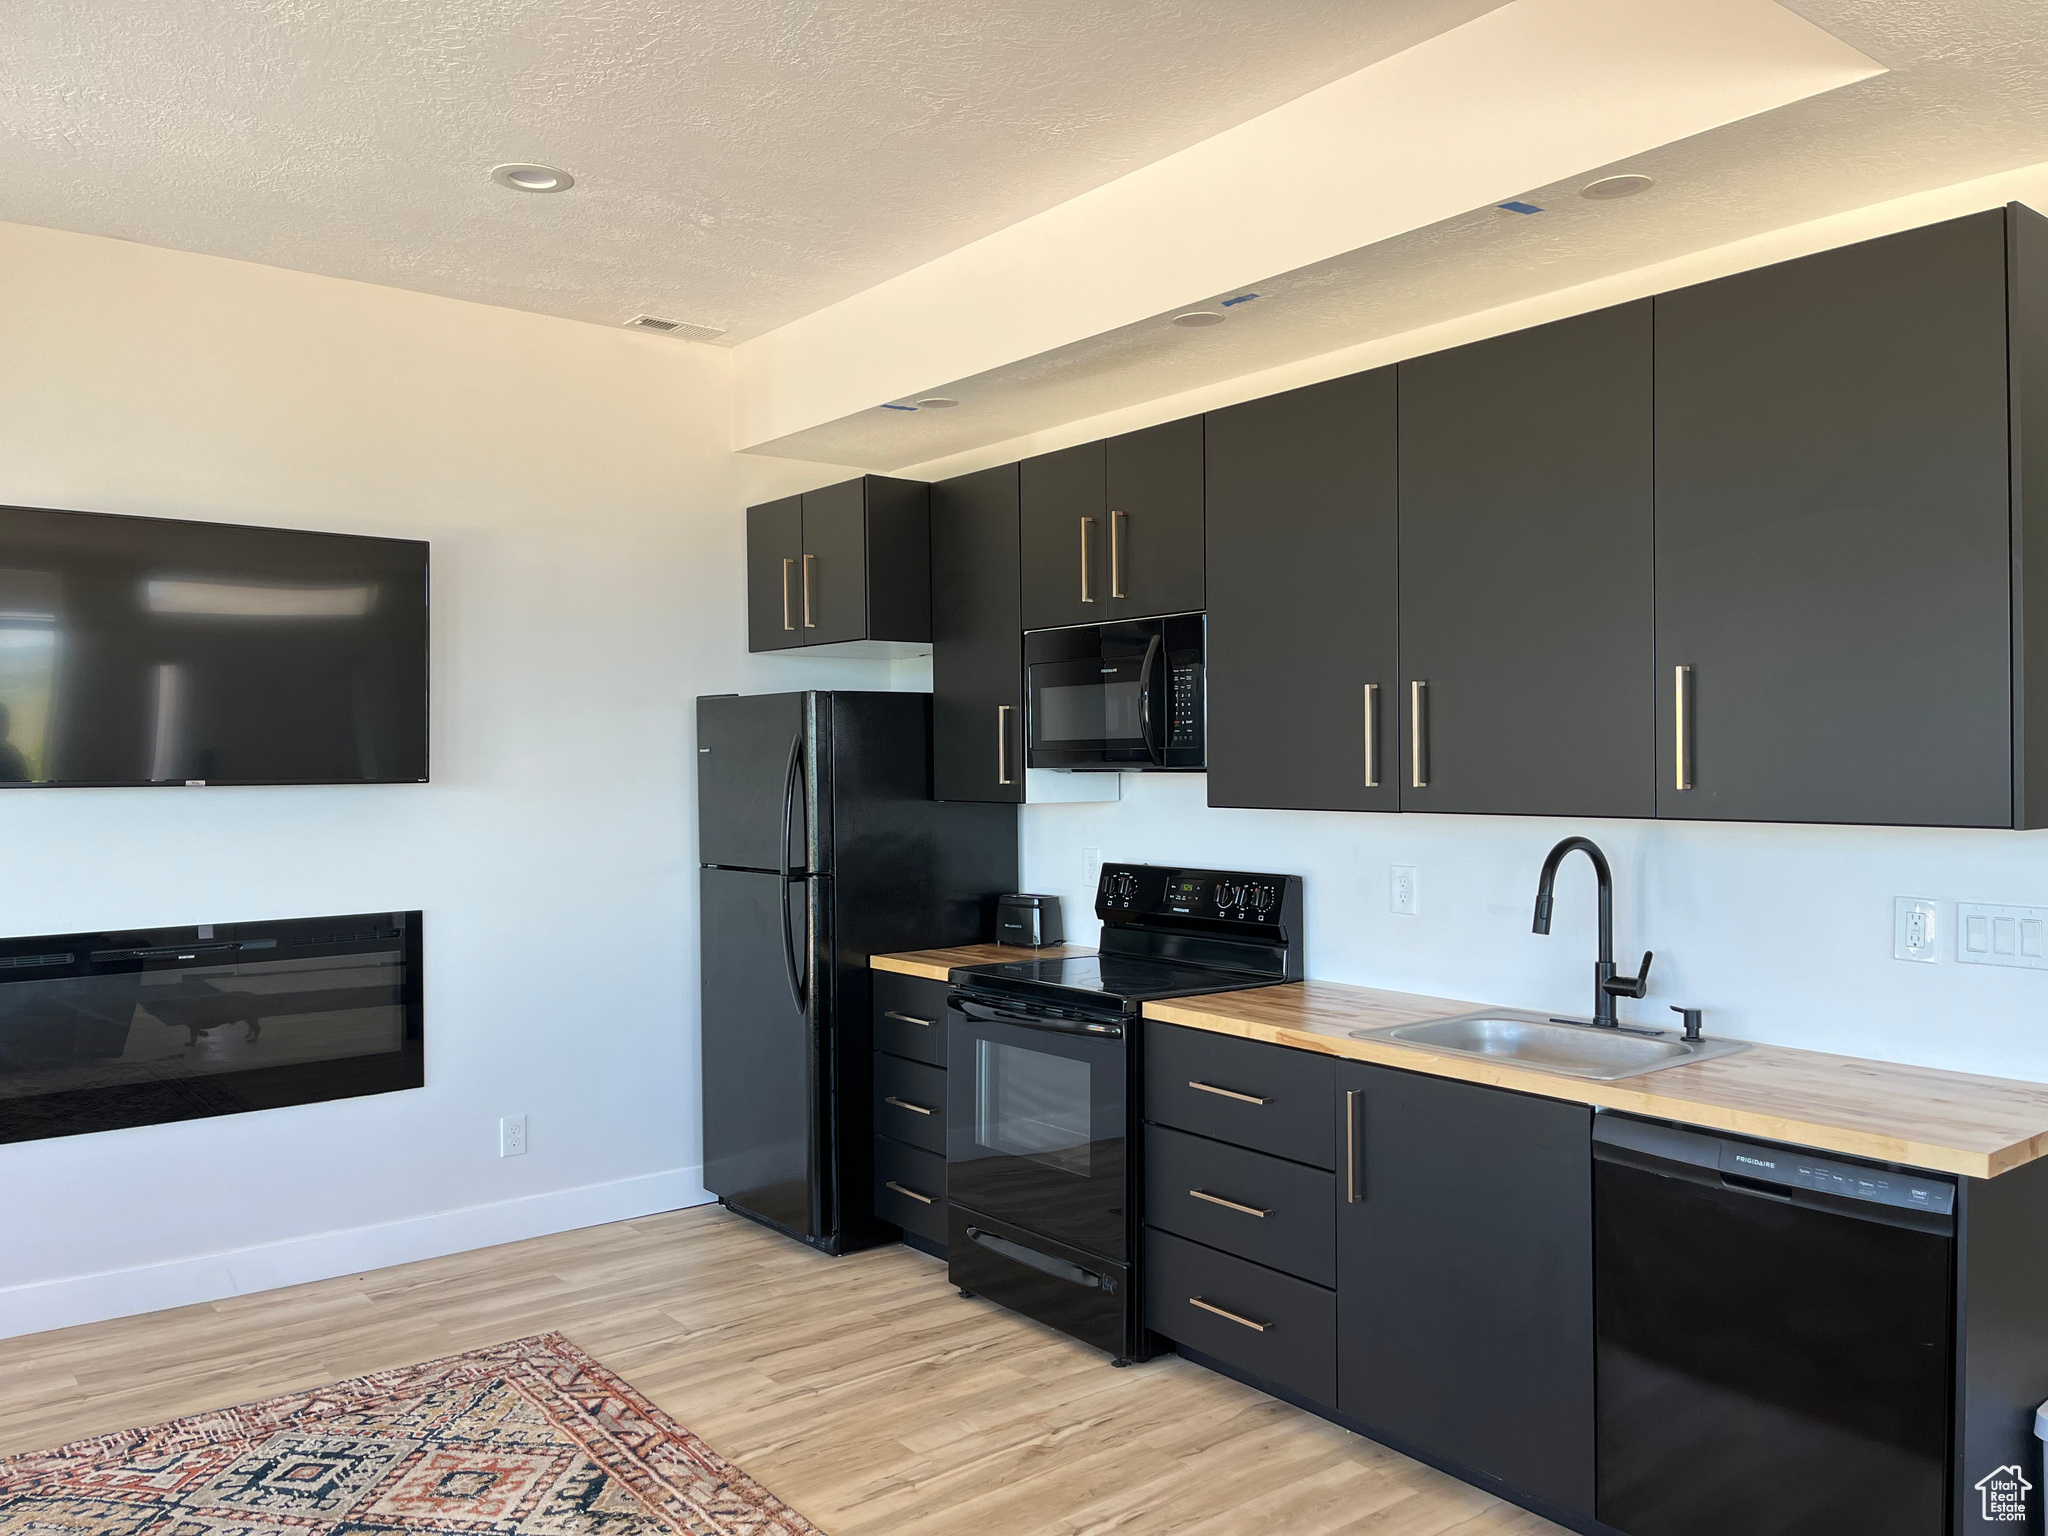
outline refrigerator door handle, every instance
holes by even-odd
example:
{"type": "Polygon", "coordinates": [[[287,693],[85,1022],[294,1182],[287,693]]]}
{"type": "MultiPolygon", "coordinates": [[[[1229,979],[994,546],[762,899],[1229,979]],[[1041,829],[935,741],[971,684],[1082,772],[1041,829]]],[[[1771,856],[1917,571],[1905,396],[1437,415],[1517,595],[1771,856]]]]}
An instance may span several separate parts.
{"type": "MultiPolygon", "coordinates": [[[[782,944],[787,980],[793,1000],[800,1011],[807,1010],[806,986],[800,977],[790,931],[792,884],[803,877],[788,863],[789,843],[794,817],[794,801],[801,764],[803,740],[800,734],[792,743],[785,780],[781,835],[780,903],[782,944]]],[[[806,889],[805,920],[807,953],[809,941],[809,903],[806,889]]]]}

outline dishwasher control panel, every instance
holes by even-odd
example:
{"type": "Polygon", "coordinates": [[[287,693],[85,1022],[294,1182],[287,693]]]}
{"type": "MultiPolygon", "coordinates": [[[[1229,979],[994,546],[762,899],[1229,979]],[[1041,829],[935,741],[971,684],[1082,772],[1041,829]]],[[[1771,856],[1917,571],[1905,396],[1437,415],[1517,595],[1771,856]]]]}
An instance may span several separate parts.
{"type": "Polygon", "coordinates": [[[1719,1165],[1724,1175],[1752,1178],[1857,1199],[1943,1214],[1953,1213],[1955,1190],[1949,1183],[1862,1165],[1838,1162],[1794,1151],[1749,1144],[1721,1142],[1719,1165]]]}

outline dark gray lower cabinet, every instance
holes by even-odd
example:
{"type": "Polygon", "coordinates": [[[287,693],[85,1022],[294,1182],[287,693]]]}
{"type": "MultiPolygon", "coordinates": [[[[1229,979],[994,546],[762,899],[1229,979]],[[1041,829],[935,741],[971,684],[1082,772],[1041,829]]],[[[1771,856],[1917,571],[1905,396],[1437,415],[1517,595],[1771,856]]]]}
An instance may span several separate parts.
{"type": "Polygon", "coordinates": [[[878,970],[870,972],[874,1029],[874,1154],[873,1197],[875,1215],[902,1228],[905,1243],[943,1257],[948,1245],[947,1168],[945,1154],[946,997],[950,989],[946,982],[878,970]]]}
{"type": "Polygon", "coordinates": [[[1407,1447],[1570,1511],[1591,1515],[1594,1493],[1594,1365],[1590,1108],[1373,1066],[1342,1062],[1336,1071],[1347,1154],[1337,1173],[1337,1406],[1346,1417],[1407,1447]]]}
{"type": "Polygon", "coordinates": [[[1146,1326],[1244,1373],[1328,1407],[1337,1403],[1336,1296],[1326,1288],[1149,1227],[1146,1233],[1146,1326]]]}

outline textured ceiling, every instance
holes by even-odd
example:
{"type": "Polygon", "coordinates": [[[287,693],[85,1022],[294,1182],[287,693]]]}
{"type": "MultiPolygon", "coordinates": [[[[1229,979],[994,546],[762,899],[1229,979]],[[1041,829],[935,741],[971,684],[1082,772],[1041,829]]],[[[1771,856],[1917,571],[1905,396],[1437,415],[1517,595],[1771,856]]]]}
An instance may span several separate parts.
{"type": "Polygon", "coordinates": [[[9,0],[0,6],[0,217],[613,324],[641,311],[729,328],[736,342],[838,300],[1493,9],[1501,0],[1139,0],[1110,7],[1084,0],[720,0],[684,5],[632,0],[9,0]],[[566,194],[525,196],[488,183],[491,165],[520,159],[563,165],[580,179],[566,194]]]}
{"type": "Polygon", "coordinates": [[[1161,315],[967,379],[930,381],[919,392],[959,397],[961,406],[941,413],[870,410],[761,446],[756,452],[883,469],[921,465],[1114,410],[1406,332],[1848,210],[2048,160],[2048,11],[2040,0],[1785,0],[1786,6],[1889,67],[1890,72],[1524,194],[1546,211],[1525,217],[1483,208],[1257,284],[1259,300],[1232,309],[1225,324],[1201,330],[1176,329],[1161,315]],[[1575,195],[1595,175],[1643,171],[1657,178],[1652,190],[1624,201],[1592,202],[1575,195]]]}

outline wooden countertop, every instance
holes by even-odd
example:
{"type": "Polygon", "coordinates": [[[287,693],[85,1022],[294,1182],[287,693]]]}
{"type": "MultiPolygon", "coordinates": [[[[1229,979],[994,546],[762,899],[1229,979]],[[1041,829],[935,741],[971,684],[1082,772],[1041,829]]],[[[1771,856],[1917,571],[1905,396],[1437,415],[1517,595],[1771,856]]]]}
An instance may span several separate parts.
{"type": "Polygon", "coordinates": [[[1096,951],[1092,946],[1062,945],[1034,948],[988,943],[895,954],[871,956],[870,968],[939,981],[947,981],[949,970],[958,966],[999,963],[1024,959],[1047,959],[1093,955],[1096,951]]]}
{"type": "MultiPolygon", "coordinates": [[[[1737,1054],[1604,1083],[1350,1036],[1350,1032],[1472,1012],[1486,1004],[1311,980],[1304,983],[1150,1002],[1142,1010],[1147,1018],[1306,1050],[1818,1149],[1974,1177],[1991,1177],[2048,1154],[2048,1085],[1756,1044],[1737,1054]]],[[[872,968],[943,981],[954,966],[1093,954],[1089,946],[1065,945],[1036,950],[987,944],[872,957],[872,968]]]]}
{"type": "Polygon", "coordinates": [[[1348,1032],[1465,1013],[1486,1005],[1313,980],[1304,983],[1147,1003],[1145,1017],[1220,1033],[1818,1149],[1975,1177],[1990,1177],[2048,1154],[2048,1085],[1866,1060],[1762,1044],[1732,1055],[1604,1083],[1353,1037],[1348,1032]]]}

